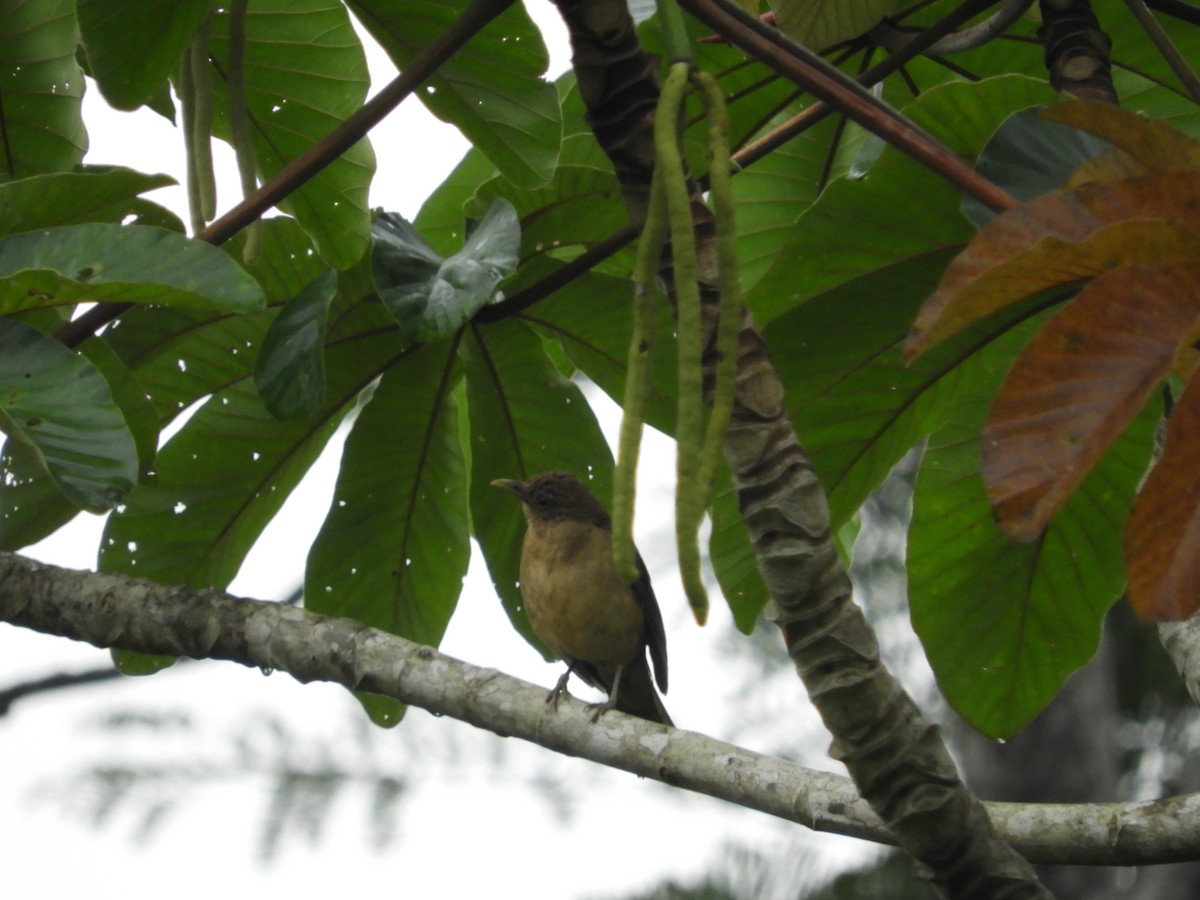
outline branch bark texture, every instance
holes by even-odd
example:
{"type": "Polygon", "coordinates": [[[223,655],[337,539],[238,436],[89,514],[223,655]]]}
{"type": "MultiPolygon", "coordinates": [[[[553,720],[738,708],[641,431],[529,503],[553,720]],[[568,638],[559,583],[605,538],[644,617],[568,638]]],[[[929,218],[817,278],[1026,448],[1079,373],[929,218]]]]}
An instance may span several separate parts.
{"type": "MultiPolygon", "coordinates": [[[[250,667],[287,672],[302,682],[327,681],[380,694],[508,736],[774,815],[810,828],[885,843],[896,840],[845,777],[806,768],[692,732],[668,728],[614,711],[592,725],[592,707],[567,696],[556,711],[545,704],[545,689],[493,670],[477,667],[352,620],[326,617],[288,605],[234,597],[220,591],[166,586],[128,576],[75,571],[39,563],[14,554],[0,553],[0,621],[106,648],[231,661],[250,667]]],[[[988,811],[1004,837],[1033,862],[1109,865],[1143,865],[1200,859],[1200,794],[1124,804],[988,804],[988,811]]]]}

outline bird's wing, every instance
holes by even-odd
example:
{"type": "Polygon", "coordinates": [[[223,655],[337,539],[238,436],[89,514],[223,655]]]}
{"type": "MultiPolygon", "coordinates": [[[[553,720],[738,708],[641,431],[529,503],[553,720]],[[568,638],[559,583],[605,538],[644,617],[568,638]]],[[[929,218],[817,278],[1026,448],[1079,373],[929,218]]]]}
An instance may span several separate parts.
{"type": "Polygon", "coordinates": [[[635,552],[639,576],[632,586],[633,591],[642,609],[646,626],[646,636],[654,671],[656,681],[660,690],[665,694],[668,688],[668,668],[665,630],[660,610],[651,583],[647,569],[639,553],[635,552]]]}

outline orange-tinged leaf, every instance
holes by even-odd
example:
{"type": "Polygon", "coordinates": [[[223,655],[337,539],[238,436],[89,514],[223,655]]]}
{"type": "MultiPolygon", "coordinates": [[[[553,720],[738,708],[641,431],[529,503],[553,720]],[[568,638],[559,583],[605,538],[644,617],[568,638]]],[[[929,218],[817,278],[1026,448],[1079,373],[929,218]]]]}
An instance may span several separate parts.
{"type": "Polygon", "coordinates": [[[999,215],[980,230],[965,250],[950,264],[936,292],[923,304],[907,341],[906,354],[909,361],[937,343],[1006,306],[1045,289],[1093,277],[1122,266],[1173,260],[1200,260],[1200,172],[1180,172],[1118,182],[1095,182],[1048,194],[999,215]]]}
{"type": "Polygon", "coordinates": [[[1194,376],[1174,407],[1168,423],[1164,453],[1151,472],[1136,499],[1124,532],[1124,549],[1130,602],[1141,617],[1156,621],[1179,620],[1193,615],[1200,605],[1200,379],[1194,376]]]}
{"type": "Polygon", "coordinates": [[[1104,139],[1126,153],[1149,173],[1157,174],[1200,169],[1200,141],[1174,128],[1161,119],[1150,118],[1134,113],[1112,104],[1075,99],[1047,108],[1041,114],[1043,118],[1071,126],[1104,139]]]}
{"type": "Polygon", "coordinates": [[[1191,379],[1192,375],[1200,368],[1200,321],[1197,321],[1183,338],[1179,345],[1172,366],[1172,373],[1185,382],[1191,379]]]}
{"type": "Polygon", "coordinates": [[[1152,390],[1170,373],[1179,348],[1200,320],[1200,262],[1125,267],[1099,276],[1039,331],[1015,363],[993,405],[983,433],[982,473],[1000,529],[1017,541],[1037,540],[1074,490],[1143,407],[1152,390]]]}
{"type": "Polygon", "coordinates": [[[1083,165],[1072,174],[1065,184],[1068,188],[1095,181],[1116,181],[1144,177],[1150,173],[1144,166],[1122,149],[1115,147],[1111,147],[1083,165]]]}

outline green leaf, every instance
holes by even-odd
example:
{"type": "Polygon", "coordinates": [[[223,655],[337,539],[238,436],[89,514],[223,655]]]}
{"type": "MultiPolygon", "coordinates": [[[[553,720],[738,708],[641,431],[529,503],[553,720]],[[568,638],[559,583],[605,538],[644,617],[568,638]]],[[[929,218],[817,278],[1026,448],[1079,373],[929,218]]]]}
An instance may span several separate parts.
{"type": "Polygon", "coordinates": [[[500,281],[515,270],[520,239],[520,230],[512,204],[497,198],[471,233],[461,251],[443,261],[406,220],[395,214],[385,214],[378,219],[374,228],[375,244],[372,256],[372,274],[381,298],[406,335],[415,340],[435,340],[453,333],[493,297],[500,281]]]}
{"type": "MultiPolygon", "coordinates": [[[[305,580],[305,607],[327,615],[346,616],[423,644],[438,646],[457,602],[470,555],[466,466],[459,434],[459,411],[451,392],[461,376],[457,366],[455,341],[422,346],[388,370],[358,417],[346,442],[331,509],[309,554],[305,580]]],[[[390,715],[382,697],[365,704],[378,724],[396,724],[402,705],[393,700],[390,715]]]]}
{"type": "MultiPolygon", "coordinates": [[[[246,16],[245,91],[260,178],[267,180],[315,144],[363,105],[369,84],[365,54],[344,5],[336,0],[256,0],[246,16]]],[[[375,170],[375,156],[365,137],[278,205],[296,218],[312,239],[322,258],[339,270],[349,267],[366,253],[370,240],[369,185],[375,170]]],[[[214,63],[214,134],[228,141],[229,135],[224,73],[228,66],[228,8],[214,14],[211,53],[214,63]]]]}
{"type": "Polygon", "coordinates": [[[709,546],[710,559],[723,595],[733,616],[735,625],[744,634],[751,634],[770,597],[757,565],[757,560],[748,530],[740,514],[737,497],[728,469],[723,467],[715,482],[712,510],[712,529],[709,546]]]}
{"type": "Polygon", "coordinates": [[[32,176],[0,185],[0,235],[92,222],[121,222],[126,216],[146,214],[155,205],[137,196],[143,192],[174,184],[176,180],[166,175],[151,175],[124,168],[99,169],[91,168],[83,171],[32,176]]]}
{"type": "Polygon", "coordinates": [[[470,421],[471,495],[472,522],[492,578],[506,610],[518,631],[545,655],[525,616],[518,588],[518,566],[525,525],[520,506],[511,495],[490,485],[495,478],[523,479],[543,471],[568,470],[584,480],[606,505],[611,499],[612,457],[597,421],[578,387],[559,373],[545,353],[540,340],[521,323],[504,321],[482,327],[469,327],[460,346],[465,370],[470,421]]]}
{"type": "MultiPolygon", "coordinates": [[[[628,214],[621,198],[618,184],[611,170],[599,167],[559,164],[551,181],[536,190],[523,189],[498,176],[481,186],[474,199],[473,207],[480,209],[501,199],[512,206],[520,220],[520,257],[525,259],[544,254],[551,254],[560,259],[576,256],[588,247],[609,237],[628,223],[628,214]]],[[[564,143],[564,154],[569,145],[581,143],[573,138],[564,143]]]]}
{"type": "Polygon", "coordinates": [[[134,439],[139,461],[139,473],[147,473],[152,471],[159,438],[159,418],[148,396],[144,387],[107,342],[95,337],[84,342],[78,349],[97,369],[104,377],[134,439]]]}
{"type": "MultiPolygon", "coordinates": [[[[1111,145],[1107,142],[1080,130],[1041,118],[1041,106],[1016,112],[1002,123],[980,154],[975,167],[978,172],[1010,193],[1019,201],[1025,202],[1063,185],[1075,170],[1111,145]]],[[[995,217],[995,213],[972,197],[963,195],[963,213],[980,228],[995,217]]]]}
{"type": "Polygon", "coordinates": [[[259,395],[272,415],[282,419],[299,419],[315,413],[320,407],[325,391],[324,349],[329,309],[336,293],[337,279],[334,270],[328,270],[307,286],[281,309],[268,330],[255,365],[254,378],[259,395]]]}
{"type": "MultiPolygon", "coordinates": [[[[140,379],[164,425],[200,398],[222,390],[249,376],[274,314],[270,313],[237,316],[190,309],[140,306],[129,311],[102,335],[140,379]]],[[[329,268],[313,250],[311,241],[291,218],[264,219],[262,257],[249,268],[269,302],[283,304],[329,268]]],[[[360,298],[372,292],[368,277],[354,278],[357,268],[338,278],[339,292],[346,281],[346,301],[360,298]]],[[[240,237],[223,247],[233,256],[241,254],[240,237]]]]}
{"type": "Polygon", "coordinates": [[[122,500],[133,487],[137,476],[137,453],[134,440],[103,376],[90,362],[43,333],[16,321],[0,319],[0,429],[32,451],[63,493],[80,507],[95,511],[107,510],[122,500]]]}
{"type": "MultiPolygon", "coordinates": [[[[799,221],[767,272],[746,298],[757,320],[764,324],[809,298],[874,270],[964,244],[973,232],[960,212],[960,194],[953,186],[890,147],[861,180],[842,179],[832,183],[799,221]]],[[[956,82],[930,89],[904,111],[957,154],[972,159],[1010,110],[1048,102],[1055,96],[1045,84],[1022,76],[1005,76],[978,83],[956,82]]]]}
{"type": "Polygon", "coordinates": [[[55,481],[39,463],[36,453],[14,441],[7,441],[0,456],[0,550],[15,551],[34,543],[53,533],[80,513],[80,507],[67,498],[59,489],[55,481]]]}
{"type": "Polygon", "coordinates": [[[3,99],[3,138],[0,142],[0,177],[19,178],[41,173],[69,170],[82,160],[88,140],[80,113],[85,79],[75,57],[78,37],[73,0],[26,0],[0,5],[0,95],[3,99]]]}
{"type": "Polygon", "coordinates": [[[789,37],[816,50],[822,50],[836,43],[850,40],[866,33],[891,13],[898,4],[896,0],[772,0],[770,6],[775,11],[777,27],[789,37]]]}
{"type": "Polygon", "coordinates": [[[117,109],[133,110],[147,103],[166,82],[212,5],[210,0],[179,0],[165,4],[157,0],[77,0],[77,15],[90,70],[107,102],[117,109]]]}
{"type": "Polygon", "coordinates": [[[975,728],[994,738],[1008,737],[1029,722],[1058,692],[1066,678],[1095,653],[1105,611],[1123,590],[1122,527],[1147,464],[1161,405],[1152,401],[1083,483],[1037,542],[1016,544],[996,527],[980,474],[980,433],[990,405],[1013,357],[1032,332],[1023,327],[977,357],[950,423],[930,438],[918,476],[908,546],[909,591],[913,622],[945,697],[975,728]]]}
{"type": "Polygon", "coordinates": [[[959,383],[958,367],[982,339],[977,332],[940,351],[936,358],[922,359],[910,367],[904,362],[902,344],[918,308],[935,286],[953,251],[944,251],[894,264],[821,294],[769,324],[763,333],[769,347],[788,347],[792,352],[777,354],[775,365],[787,389],[788,410],[829,499],[832,526],[836,529],[846,522],[916,441],[943,424],[959,383]]]}
{"type": "Polygon", "coordinates": [[[472,147],[444,181],[427,197],[413,223],[416,230],[437,254],[449,255],[462,245],[466,234],[466,205],[475,195],[480,186],[492,178],[496,170],[494,164],[478,149],[472,147]]]}
{"type": "Polygon", "coordinates": [[[104,224],[82,224],[0,237],[0,313],[7,315],[23,310],[88,301],[136,302],[216,308],[238,312],[252,312],[263,308],[263,297],[255,281],[225,253],[211,245],[158,228],[104,224]]]}
{"type": "MultiPolygon", "coordinates": [[[[633,286],[629,279],[591,272],[541,301],[519,316],[520,320],[534,327],[543,335],[558,342],[572,363],[617,403],[623,403],[627,359],[632,329],[633,286]]],[[[652,352],[649,391],[646,404],[646,421],[667,435],[674,435],[677,411],[676,401],[678,380],[673,316],[664,297],[658,319],[658,329],[652,352]]],[[[522,279],[544,277],[563,265],[553,260],[544,259],[522,268],[522,279]]]]}
{"type": "Polygon", "coordinates": [[[826,184],[844,172],[845,166],[826,171],[830,145],[841,133],[837,116],[830,117],[777,149],[741,172],[733,180],[737,217],[739,273],[744,292],[750,290],[766,272],[794,233],[796,220],[816,199],[826,184]]]}
{"type": "Polygon", "coordinates": [[[254,348],[248,348],[240,379],[211,396],[158,453],[156,483],[138,485],[124,507],[110,516],[102,543],[100,561],[103,570],[124,572],[166,583],[224,588],[236,574],[252,544],[314,461],[363,388],[367,386],[403,351],[384,311],[371,302],[337,306],[327,352],[329,380],[321,410],[304,420],[282,422],[265,411],[248,376],[254,348]]]}
{"type": "MultiPolygon", "coordinates": [[[[511,182],[525,188],[537,187],[550,177],[558,158],[562,121],[555,87],[541,78],[549,62],[541,34],[521,4],[513,4],[449,59],[424,84],[417,95],[434,114],[457,127],[471,144],[487,155],[511,182]]],[[[462,0],[410,0],[400,5],[389,0],[349,0],[353,12],[401,70],[405,70],[422,50],[435,41],[463,11],[462,0]]]]}

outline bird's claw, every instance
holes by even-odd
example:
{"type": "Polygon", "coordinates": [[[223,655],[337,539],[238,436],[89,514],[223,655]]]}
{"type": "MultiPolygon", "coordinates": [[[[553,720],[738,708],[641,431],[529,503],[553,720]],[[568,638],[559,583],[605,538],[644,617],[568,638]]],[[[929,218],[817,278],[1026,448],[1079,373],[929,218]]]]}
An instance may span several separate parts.
{"type": "Polygon", "coordinates": [[[560,699],[563,695],[568,693],[567,686],[571,672],[569,668],[560,678],[553,689],[547,694],[546,703],[557,711],[560,699]]]}
{"type": "Polygon", "coordinates": [[[602,715],[615,707],[614,698],[611,697],[607,700],[600,703],[590,704],[594,710],[590,720],[592,724],[596,723],[602,715]]]}

